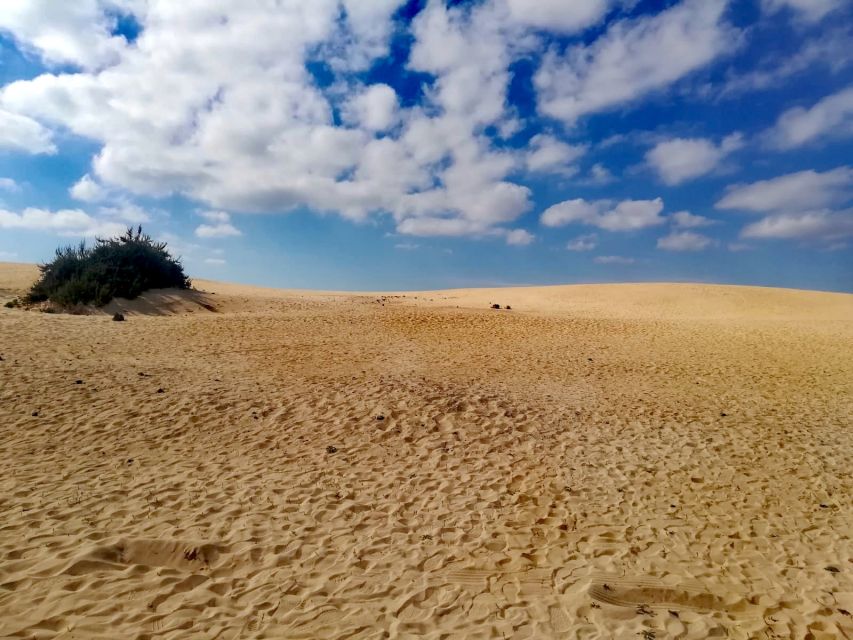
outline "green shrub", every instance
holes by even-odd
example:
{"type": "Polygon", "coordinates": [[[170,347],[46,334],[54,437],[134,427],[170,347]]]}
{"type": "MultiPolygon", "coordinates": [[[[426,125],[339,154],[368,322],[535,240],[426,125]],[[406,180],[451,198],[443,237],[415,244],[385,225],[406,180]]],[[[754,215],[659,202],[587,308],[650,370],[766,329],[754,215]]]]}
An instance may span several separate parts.
{"type": "Polygon", "coordinates": [[[78,245],[57,248],[53,261],[39,266],[41,277],[26,297],[29,304],[48,300],[64,306],[87,304],[104,305],[115,297],[133,299],[146,290],[157,288],[190,288],[190,281],[184,272],[180,260],[172,257],[164,243],[155,242],[139,228],[135,231],[130,228],[120,238],[96,239],[95,246],[89,247],[83,241],[78,245]]]}

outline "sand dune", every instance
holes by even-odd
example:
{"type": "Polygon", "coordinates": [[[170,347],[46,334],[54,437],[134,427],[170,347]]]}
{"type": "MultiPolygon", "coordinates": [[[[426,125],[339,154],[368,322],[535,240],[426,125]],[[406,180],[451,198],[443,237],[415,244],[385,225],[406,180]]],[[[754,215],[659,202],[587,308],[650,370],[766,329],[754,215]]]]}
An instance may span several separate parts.
{"type": "MultiPolygon", "coordinates": [[[[272,290],[198,281],[203,293],[155,292],[142,301],[114,303],[130,313],[129,322],[0,308],[0,463],[0,637],[43,638],[853,638],[853,478],[853,295],[706,285],[601,285],[363,295],[272,290]],[[513,311],[492,311],[490,302],[512,305],[513,311]]],[[[0,301],[27,287],[33,268],[0,264],[0,301]]]]}

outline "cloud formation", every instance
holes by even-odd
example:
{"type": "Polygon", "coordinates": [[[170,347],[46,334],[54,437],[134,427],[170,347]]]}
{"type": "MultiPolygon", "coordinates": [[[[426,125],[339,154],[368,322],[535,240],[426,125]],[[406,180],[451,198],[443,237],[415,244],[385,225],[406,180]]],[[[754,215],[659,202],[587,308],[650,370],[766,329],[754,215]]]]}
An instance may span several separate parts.
{"type": "Polygon", "coordinates": [[[741,33],[725,21],[726,0],[686,0],[656,15],[618,21],[610,26],[606,34],[590,44],[571,47],[561,54],[554,50],[546,56],[535,77],[542,112],[572,127],[581,116],[626,104],[653,91],[662,89],[737,48],[741,33]]]}
{"type": "Polygon", "coordinates": [[[566,246],[567,250],[579,252],[590,251],[596,248],[598,243],[598,238],[597,234],[594,233],[588,234],[581,235],[568,242],[566,246]]]}
{"type": "Polygon", "coordinates": [[[581,199],[567,200],[552,206],[545,210],[540,218],[541,223],[548,227],[559,227],[574,223],[594,226],[607,231],[631,231],[663,224],[666,220],[660,215],[664,207],[663,201],[658,198],[653,200],[626,200],[615,204],[611,201],[603,200],[591,202],[581,199]]]}
{"type": "Polygon", "coordinates": [[[840,167],[823,173],[809,170],[787,174],[771,179],[758,181],[750,184],[729,185],[725,196],[715,204],[717,209],[757,212],[812,210],[840,203],[850,198],[853,188],[853,167],[840,167]]]}
{"type": "Polygon", "coordinates": [[[709,173],[715,169],[727,155],[743,146],[742,135],[733,133],[717,144],[710,140],[698,138],[687,139],[683,138],[676,138],[659,143],[646,154],[646,161],[657,173],[664,183],[671,186],[679,184],[709,173]]]}
{"type": "Polygon", "coordinates": [[[785,111],[779,118],[775,126],[767,134],[771,145],[779,149],[788,150],[830,137],[837,140],[853,135],[853,86],[835,94],[825,97],[810,108],[796,107],[785,111]]]}
{"type": "Polygon", "coordinates": [[[669,251],[676,251],[680,252],[689,251],[700,251],[712,245],[714,241],[707,236],[690,231],[673,231],[669,234],[657,240],[657,248],[669,251]]]}
{"type": "Polygon", "coordinates": [[[27,208],[18,213],[4,210],[0,210],[0,229],[17,229],[48,232],[63,236],[76,237],[105,237],[118,235],[125,231],[126,225],[122,223],[96,218],[79,209],[66,209],[55,211],[36,208],[27,208]]]}
{"type": "Polygon", "coordinates": [[[243,234],[231,222],[229,213],[220,211],[206,211],[198,214],[209,223],[199,225],[195,230],[195,236],[208,239],[215,238],[223,238],[239,236],[243,234]]]}

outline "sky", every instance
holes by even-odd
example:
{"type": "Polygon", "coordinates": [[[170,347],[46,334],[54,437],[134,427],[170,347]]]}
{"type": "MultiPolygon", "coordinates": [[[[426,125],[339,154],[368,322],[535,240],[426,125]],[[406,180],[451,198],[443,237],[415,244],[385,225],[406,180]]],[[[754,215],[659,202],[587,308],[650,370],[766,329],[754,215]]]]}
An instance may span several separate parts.
{"type": "Polygon", "coordinates": [[[848,0],[181,0],[3,0],[0,4],[0,261],[40,262],[49,259],[57,246],[112,235],[136,224],[168,245],[194,276],[280,287],[343,290],[391,290],[588,282],[681,281],[763,285],[853,292],[853,3],[848,0]]]}

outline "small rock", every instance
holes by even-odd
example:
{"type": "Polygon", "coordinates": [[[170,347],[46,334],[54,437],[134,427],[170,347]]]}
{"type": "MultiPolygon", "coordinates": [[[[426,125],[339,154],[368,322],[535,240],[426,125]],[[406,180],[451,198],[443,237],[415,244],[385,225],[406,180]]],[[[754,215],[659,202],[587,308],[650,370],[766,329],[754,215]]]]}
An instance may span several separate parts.
{"type": "Polygon", "coordinates": [[[129,465],[133,463],[134,461],[134,459],[133,458],[129,458],[128,460],[127,458],[127,464],[129,465]]]}
{"type": "Polygon", "coordinates": [[[727,417],[728,414],[724,412],[721,412],[720,415],[722,417],[727,417]]]}
{"type": "Polygon", "coordinates": [[[156,393],[160,394],[165,393],[165,390],[162,388],[158,388],[157,392],[156,393]]]}
{"type": "Polygon", "coordinates": [[[375,419],[378,421],[383,421],[385,418],[385,416],[381,414],[379,415],[377,415],[375,419]]]}
{"type": "Polygon", "coordinates": [[[492,310],[493,309],[499,309],[501,308],[500,304],[495,304],[497,303],[491,305],[492,310]]]}
{"type": "Polygon", "coordinates": [[[331,445],[330,445],[326,447],[326,452],[329,454],[333,454],[337,452],[337,448],[335,446],[331,445]]]}
{"type": "Polygon", "coordinates": [[[513,308],[509,305],[508,305],[504,308],[507,310],[511,310],[513,308]]]}
{"type": "Polygon", "coordinates": [[[829,566],[825,567],[825,570],[831,573],[839,573],[840,571],[841,570],[837,567],[833,566],[829,566]]]}
{"type": "Polygon", "coordinates": [[[38,417],[39,415],[39,411],[35,411],[31,413],[32,417],[38,417]]]}
{"type": "Polygon", "coordinates": [[[121,321],[125,321],[125,318],[123,314],[119,312],[117,312],[113,315],[112,320],[115,321],[119,322],[121,321]]]}
{"type": "Polygon", "coordinates": [[[80,379],[76,379],[78,380],[75,380],[75,384],[78,385],[82,385],[83,383],[84,382],[80,379]]]}

